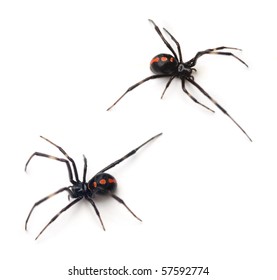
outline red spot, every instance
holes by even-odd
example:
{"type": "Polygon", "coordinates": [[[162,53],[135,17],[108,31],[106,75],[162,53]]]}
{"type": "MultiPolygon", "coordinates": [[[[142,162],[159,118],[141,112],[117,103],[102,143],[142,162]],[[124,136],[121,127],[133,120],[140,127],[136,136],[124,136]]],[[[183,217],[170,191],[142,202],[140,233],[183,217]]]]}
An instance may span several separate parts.
{"type": "Polygon", "coordinates": [[[96,188],[97,187],[97,183],[95,182],[93,182],[93,187],[96,188]]]}
{"type": "Polygon", "coordinates": [[[102,179],[98,182],[102,185],[105,185],[106,184],[106,180],[105,179],[102,179]]]}
{"type": "Polygon", "coordinates": [[[174,58],[172,56],[170,59],[170,62],[173,62],[174,60],[174,58]]]}
{"type": "Polygon", "coordinates": [[[162,62],[163,61],[167,61],[167,57],[161,57],[162,62]]]}
{"type": "Polygon", "coordinates": [[[116,182],[115,179],[110,179],[112,178],[108,179],[108,182],[111,183],[115,183],[116,182]]]}
{"type": "Polygon", "coordinates": [[[159,57],[156,57],[152,59],[150,63],[151,64],[155,63],[159,61],[159,57]]]}

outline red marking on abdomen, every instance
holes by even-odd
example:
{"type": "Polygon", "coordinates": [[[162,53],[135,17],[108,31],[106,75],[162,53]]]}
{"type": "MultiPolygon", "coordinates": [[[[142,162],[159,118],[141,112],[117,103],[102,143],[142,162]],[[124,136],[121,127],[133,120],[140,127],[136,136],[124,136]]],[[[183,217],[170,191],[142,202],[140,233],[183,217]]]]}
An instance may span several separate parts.
{"type": "Polygon", "coordinates": [[[105,185],[106,184],[106,180],[105,179],[102,179],[98,182],[102,185],[105,185]]]}
{"type": "Polygon", "coordinates": [[[152,59],[150,63],[151,64],[155,63],[159,61],[159,57],[156,57],[152,59]]]}

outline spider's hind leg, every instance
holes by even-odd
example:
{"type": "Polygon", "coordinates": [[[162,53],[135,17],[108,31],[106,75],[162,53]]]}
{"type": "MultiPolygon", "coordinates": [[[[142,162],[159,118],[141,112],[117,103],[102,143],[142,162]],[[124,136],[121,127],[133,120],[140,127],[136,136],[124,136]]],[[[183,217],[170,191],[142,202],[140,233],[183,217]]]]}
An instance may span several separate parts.
{"type": "Polygon", "coordinates": [[[120,203],[124,205],[127,210],[137,219],[142,222],[142,221],[139,217],[135,215],[133,211],[127,206],[123,200],[114,194],[110,193],[111,196],[120,203]]]}

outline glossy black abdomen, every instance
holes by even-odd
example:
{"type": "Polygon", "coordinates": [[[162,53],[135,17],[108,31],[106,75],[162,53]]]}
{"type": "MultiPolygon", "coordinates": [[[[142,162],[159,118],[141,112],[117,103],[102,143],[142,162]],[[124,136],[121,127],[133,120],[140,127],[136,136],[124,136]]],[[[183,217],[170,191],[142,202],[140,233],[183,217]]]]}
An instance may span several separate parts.
{"type": "Polygon", "coordinates": [[[115,178],[111,175],[107,173],[98,173],[100,174],[96,174],[88,183],[88,188],[91,193],[105,194],[111,191],[114,191],[117,186],[117,182],[115,178]]]}
{"type": "Polygon", "coordinates": [[[168,54],[159,54],[152,59],[150,63],[150,68],[153,73],[158,74],[172,74],[177,71],[178,63],[177,61],[172,55],[168,54]]]}

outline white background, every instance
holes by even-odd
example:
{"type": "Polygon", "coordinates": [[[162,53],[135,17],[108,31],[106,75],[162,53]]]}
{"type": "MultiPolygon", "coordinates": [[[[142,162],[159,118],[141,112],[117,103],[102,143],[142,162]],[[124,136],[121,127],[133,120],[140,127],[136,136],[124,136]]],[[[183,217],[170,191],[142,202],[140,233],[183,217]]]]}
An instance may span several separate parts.
{"type": "MultiPolygon", "coordinates": [[[[73,267],[120,268],[125,265],[129,268],[149,268],[159,271],[148,279],[160,279],[161,266],[209,266],[210,276],[194,276],[193,279],[276,279],[276,219],[277,211],[276,196],[277,178],[276,171],[277,141],[276,116],[276,61],[276,12],[274,1],[177,1],[54,1],[0,1],[0,42],[1,198],[1,251],[1,279],[79,279],[68,275],[68,269],[73,267]],[[36,201],[62,187],[69,185],[66,167],[61,163],[42,158],[34,158],[25,174],[23,165],[35,150],[61,157],[59,151],[38,136],[43,135],[63,147],[75,160],[82,178],[83,154],[88,158],[88,178],[159,132],[164,135],[142,149],[134,156],[110,171],[119,182],[117,193],[144,222],[137,221],[119,204],[111,198],[95,199],[107,230],[103,231],[93,209],[88,203],[81,202],[59,217],[38,240],[33,240],[49,219],[68,203],[66,193],[51,199],[36,209],[30,220],[28,233],[23,228],[29,210],[36,201]],[[194,103],[183,93],[178,80],[173,82],[163,100],[159,100],[167,80],[160,79],[148,82],[132,91],[110,112],[105,111],[128,87],[150,75],[149,62],[154,55],[168,51],[147,18],[153,19],[158,26],[167,28],[181,44],[185,61],[191,59],[197,51],[224,45],[242,48],[243,52],[235,53],[249,64],[249,69],[231,57],[208,55],[199,59],[195,80],[201,85],[231,114],[253,139],[252,144],[233,123],[193,87],[187,88],[205,104],[215,109],[216,113],[212,114],[194,103]]],[[[182,279],[190,276],[168,276],[164,279],[182,279]]],[[[114,279],[112,276],[94,276],[94,279],[114,279]]],[[[129,279],[144,279],[148,277],[130,275],[129,279]]]]}

